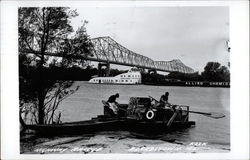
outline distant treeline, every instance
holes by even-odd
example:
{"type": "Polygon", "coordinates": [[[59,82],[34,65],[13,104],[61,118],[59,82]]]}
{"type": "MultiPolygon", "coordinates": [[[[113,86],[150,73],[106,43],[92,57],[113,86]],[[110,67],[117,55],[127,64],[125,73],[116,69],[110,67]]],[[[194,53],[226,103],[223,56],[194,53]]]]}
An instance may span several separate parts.
{"type": "MultiPolygon", "coordinates": [[[[73,80],[86,81],[90,79],[93,75],[97,75],[98,70],[95,68],[88,67],[84,69],[77,67],[68,68],[58,67],[54,67],[56,66],[48,68],[44,67],[43,70],[43,75],[44,79],[66,80],[73,80]]],[[[20,67],[19,70],[19,74],[28,78],[34,78],[39,76],[37,75],[41,73],[39,71],[38,73],[37,67],[30,66],[28,67],[20,67]]]]}
{"type": "Polygon", "coordinates": [[[169,83],[169,82],[188,81],[197,81],[216,82],[230,82],[230,73],[227,67],[219,65],[221,64],[217,62],[208,62],[206,66],[204,67],[204,71],[200,74],[197,72],[188,74],[184,73],[176,72],[172,72],[167,75],[163,75],[155,73],[143,73],[142,76],[142,83],[161,84],[169,83]]]}
{"type": "Polygon", "coordinates": [[[146,73],[142,73],[142,83],[147,83],[164,84],[166,82],[184,81],[203,81],[202,77],[197,73],[187,74],[175,72],[170,73],[167,75],[163,75],[155,73],[148,73],[144,72],[146,73]]]}
{"type": "MultiPolygon", "coordinates": [[[[142,72],[142,83],[146,83],[163,84],[167,82],[188,81],[197,81],[220,82],[230,82],[230,74],[228,69],[224,66],[220,66],[220,64],[216,62],[209,62],[204,69],[204,71],[200,74],[197,72],[189,74],[182,73],[176,72],[172,72],[167,75],[163,75],[156,73],[154,73],[142,72]]],[[[44,79],[70,80],[88,81],[89,80],[94,76],[98,75],[98,71],[97,68],[91,67],[89,66],[84,69],[83,68],[75,67],[66,68],[62,67],[53,66],[48,68],[44,67],[43,72],[44,79]]],[[[36,67],[29,66],[29,67],[21,65],[19,67],[19,74],[28,78],[37,77],[39,77],[36,75],[41,73],[37,72],[37,71],[36,67]]],[[[126,72],[125,70],[111,69],[110,72],[110,76],[115,76],[122,73],[126,72]]],[[[106,71],[102,70],[101,72],[103,73],[106,71]]]]}
{"type": "MultiPolygon", "coordinates": [[[[98,75],[98,69],[93,67],[87,66],[89,67],[83,68],[85,69],[78,67],[74,66],[69,68],[53,66],[54,67],[44,67],[43,70],[43,75],[44,79],[53,80],[68,80],[83,81],[87,81],[91,79],[94,76],[98,75]]],[[[38,67],[32,66],[19,65],[19,75],[25,77],[29,79],[36,79],[40,73],[37,68],[38,67]]],[[[125,71],[121,71],[117,69],[111,69],[110,72],[110,76],[115,76],[122,73],[127,72],[125,71]]],[[[101,73],[105,73],[105,71],[106,70],[102,69],[101,73]]]]}

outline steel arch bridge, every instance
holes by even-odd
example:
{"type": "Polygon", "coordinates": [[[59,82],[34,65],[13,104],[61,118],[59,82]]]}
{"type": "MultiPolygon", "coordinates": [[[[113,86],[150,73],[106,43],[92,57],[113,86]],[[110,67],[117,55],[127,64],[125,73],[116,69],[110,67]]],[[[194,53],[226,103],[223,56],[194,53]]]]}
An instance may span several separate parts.
{"type": "Polygon", "coordinates": [[[180,60],[162,61],[155,61],[147,57],[134,52],[126,48],[108,36],[106,37],[102,37],[94,38],[91,40],[93,44],[94,47],[92,57],[86,57],[86,59],[94,61],[102,62],[121,65],[132,66],[146,69],[159,70],[157,71],[172,72],[190,73],[194,73],[193,69],[183,64],[180,60]]]}

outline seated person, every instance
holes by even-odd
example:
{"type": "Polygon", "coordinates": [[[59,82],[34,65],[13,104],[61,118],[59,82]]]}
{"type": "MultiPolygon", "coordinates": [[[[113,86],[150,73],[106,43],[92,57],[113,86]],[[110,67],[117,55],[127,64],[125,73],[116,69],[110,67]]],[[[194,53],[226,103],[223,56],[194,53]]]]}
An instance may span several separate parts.
{"type": "Polygon", "coordinates": [[[171,105],[168,101],[169,92],[165,92],[165,94],[161,96],[160,101],[160,107],[165,108],[171,108],[172,111],[171,105]]]}
{"type": "Polygon", "coordinates": [[[165,105],[168,104],[168,100],[169,92],[165,92],[165,95],[162,95],[160,99],[160,103],[165,105]]]}

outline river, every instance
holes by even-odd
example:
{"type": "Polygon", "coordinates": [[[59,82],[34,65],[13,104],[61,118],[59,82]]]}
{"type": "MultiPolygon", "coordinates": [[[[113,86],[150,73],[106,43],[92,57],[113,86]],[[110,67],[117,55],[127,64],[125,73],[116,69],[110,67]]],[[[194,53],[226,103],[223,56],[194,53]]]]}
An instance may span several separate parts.
{"type": "MultiPolygon", "coordinates": [[[[62,113],[62,121],[65,122],[87,120],[98,115],[103,114],[103,106],[100,100],[107,100],[109,96],[116,93],[120,93],[120,97],[116,100],[120,103],[128,103],[130,97],[136,96],[143,97],[151,96],[159,99],[162,94],[169,91],[169,102],[173,104],[181,104],[190,106],[190,110],[205,112],[217,112],[225,114],[226,117],[219,119],[210,118],[202,115],[190,113],[189,119],[196,122],[196,126],[185,130],[166,134],[162,137],[175,139],[176,145],[197,147],[201,149],[195,152],[230,151],[230,89],[228,88],[189,87],[167,86],[132,85],[116,85],[94,84],[90,84],[87,82],[79,81],[75,82],[74,86],[80,86],[79,90],[69,97],[67,98],[60,104],[59,109],[62,113]]],[[[159,140],[139,140],[133,137],[131,138],[127,132],[110,132],[108,133],[100,133],[100,135],[92,135],[83,141],[81,140],[68,145],[68,147],[77,146],[92,143],[90,144],[97,143],[105,149],[99,153],[127,153],[133,144],[138,144],[134,146],[165,146],[165,144],[172,145],[167,142],[159,140]],[[120,147],[120,149],[117,149],[117,145],[120,147]],[[121,147],[125,145],[126,143],[126,147],[121,147]]],[[[28,140],[23,143],[21,141],[21,152],[26,153],[34,153],[34,150],[31,149],[28,140]]],[[[52,139],[48,139],[42,143],[35,144],[35,148],[38,148],[52,142],[50,141],[58,141],[58,137],[52,139]]],[[[177,152],[189,152],[185,146],[184,149],[177,152]]],[[[40,142],[38,136],[34,139],[40,142]]]]}

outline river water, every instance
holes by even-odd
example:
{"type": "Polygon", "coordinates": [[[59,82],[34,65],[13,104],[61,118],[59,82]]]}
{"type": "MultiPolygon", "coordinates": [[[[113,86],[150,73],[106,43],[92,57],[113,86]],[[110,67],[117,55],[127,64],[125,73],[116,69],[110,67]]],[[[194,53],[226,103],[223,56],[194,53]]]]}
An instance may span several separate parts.
{"type": "MultiPolygon", "coordinates": [[[[109,96],[116,93],[120,93],[120,97],[116,100],[120,103],[128,103],[130,97],[144,97],[151,96],[159,99],[161,95],[165,93],[166,91],[170,93],[169,98],[169,102],[173,104],[181,104],[190,106],[190,110],[204,112],[217,112],[225,114],[226,117],[219,119],[210,118],[202,115],[190,113],[189,119],[196,122],[196,126],[182,131],[178,131],[164,135],[163,137],[174,139],[177,144],[181,144],[185,146],[200,147],[200,152],[213,152],[215,148],[218,151],[226,151],[230,150],[230,88],[217,88],[195,87],[160,86],[140,85],[116,85],[94,84],[90,84],[87,82],[78,81],[73,85],[80,86],[79,90],[69,97],[64,100],[60,105],[59,109],[62,113],[62,121],[65,122],[87,120],[98,115],[103,114],[103,106],[100,100],[107,100],[109,96]]],[[[126,153],[133,144],[137,144],[137,146],[159,146],[164,145],[169,142],[154,140],[139,140],[133,137],[131,138],[127,132],[111,132],[105,133],[105,132],[98,135],[92,135],[83,141],[75,141],[66,147],[79,146],[90,143],[92,144],[98,142],[99,145],[106,146],[105,148],[109,148],[109,152],[104,150],[100,153],[111,153],[126,153]],[[126,144],[126,147],[120,147],[126,144]]],[[[23,153],[34,153],[34,150],[30,149],[31,144],[27,141],[24,143],[21,142],[21,149],[23,153]]],[[[58,138],[47,139],[45,143],[33,144],[36,149],[53,141],[57,144],[58,138]]],[[[36,141],[42,142],[40,141],[36,136],[36,141]]]]}

